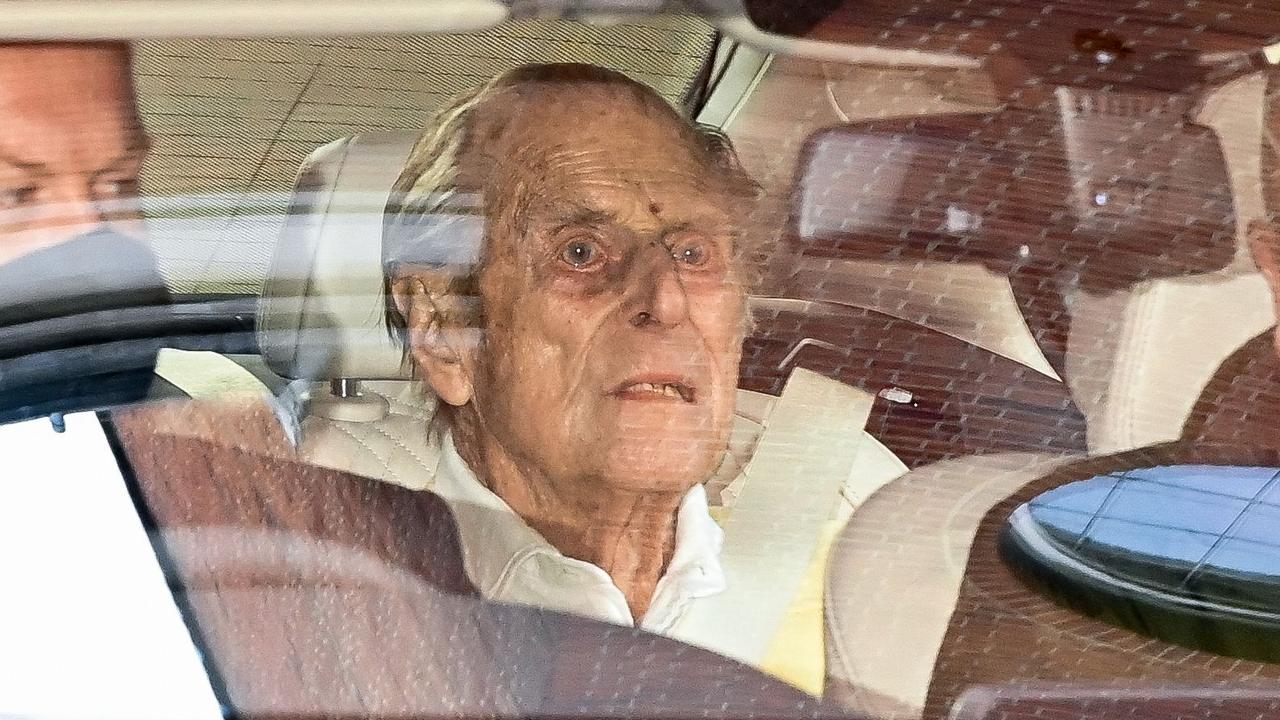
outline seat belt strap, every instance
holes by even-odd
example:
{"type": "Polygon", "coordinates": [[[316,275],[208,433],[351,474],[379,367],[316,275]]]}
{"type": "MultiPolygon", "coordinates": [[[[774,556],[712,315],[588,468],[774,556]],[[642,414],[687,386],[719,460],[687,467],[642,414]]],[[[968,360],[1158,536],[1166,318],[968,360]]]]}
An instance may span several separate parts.
{"type": "Polygon", "coordinates": [[[673,637],[757,666],[762,662],[819,546],[822,532],[840,500],[840,486],[850,476],[875,396],[804,369],[794,370],[765,425],[755,453],[745,472],[745,481],[726,522],[722,559],[728,590],[697,602],[669,634],[673,637]]]}

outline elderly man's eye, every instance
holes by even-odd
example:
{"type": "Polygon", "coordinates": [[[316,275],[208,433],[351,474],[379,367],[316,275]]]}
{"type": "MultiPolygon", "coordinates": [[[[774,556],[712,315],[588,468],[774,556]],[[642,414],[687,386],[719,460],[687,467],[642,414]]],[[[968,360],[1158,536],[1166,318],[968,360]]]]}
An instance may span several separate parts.
{"type": "Polygon", "coordinates": [[[706,253],[705,249],[699,246],[689,246],[680,250],[676,258],[686,264],[696,266],[704,264],[706,260],[706,253]]]}
{"type": "Polygon", "coordinates": [[[701,241],[688,241],[676,244],[672,248],[672,258],[683,266],[697,268],[706,267],[713,257],[713,249],[701,241]]]}
{"type": "Polygon", "coordinates": [[[603,251],[597,243],[588,239],[576,239],[565,244],[560,253],[560,259],[574,268],[581,269],[590,267],[598,263],[603,258],[603,251]]]}

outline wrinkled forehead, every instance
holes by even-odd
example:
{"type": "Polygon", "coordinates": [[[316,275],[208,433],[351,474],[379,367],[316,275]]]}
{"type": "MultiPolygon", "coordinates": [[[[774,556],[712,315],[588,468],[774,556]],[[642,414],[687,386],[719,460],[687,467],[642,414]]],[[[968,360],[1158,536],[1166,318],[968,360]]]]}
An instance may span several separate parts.
{"type": "Polygon", "coordinates": [[[91,106],[103,107],[114,106],[131,110],[133,106],[133,83],[128,47],[114,44],[0,44],[0,101],[29,104],[52,103],[63,109],[91,106]]]}
{"type": "Polygon", "coordinates": [[[420,203],[434,210],[401,218],[384,241],[384,259],[395,263],[413,261],[438,265],[473,265],[527,246],[522,241],[535,218],[547,225],[591,216],[633,223],[638,215],[649,223],[692,224],[706,220],[728,224],[742,198],[733,196],[731,184],[712,165],[696,134],[663,100],[639,98],[636,90],[585,83],[579,86],[498,92],[473,109],[465,127],[451,188],[420,203]]]}
{"type": "Polygon", "coordinates": [[[694,222],[704,215],[729,212],[730,197],[723,178],[713,169],[691,130],[672,111],[640,102],[624,91],[613,91],[609,88],[562,89],[522,96],[511,106],[510,122],[490,136],[494,141],[484,154],[492,165],[485,188],[488,193],[521,193],[520,210],[528,214],[587,213],[621,216],[650,213],[668,218],[670,222],[694,222]]]}

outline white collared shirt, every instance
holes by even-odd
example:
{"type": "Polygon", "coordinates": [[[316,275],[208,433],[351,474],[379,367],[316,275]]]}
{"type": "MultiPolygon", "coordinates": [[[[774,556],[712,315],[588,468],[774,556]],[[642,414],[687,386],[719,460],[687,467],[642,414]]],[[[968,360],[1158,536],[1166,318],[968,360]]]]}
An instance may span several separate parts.
{"type": "MultiPolygon", "coordinates": [[[[484,487],[459,455],[450,434],[446,432],[432,490],[449,504],[458,527],[466,572],[483,597],[491,600],[541,607],[629,626],[636,625],[623,593],[604,570],[591,563],[565,556],[530,526],[496,494],[484,487]]],[[[667,633],[698,600],[724,592],[727,582],[719,559],[724,533],[709,513],[706,490],[700,484],[687,492],[678,509],[674,552],[667,569],[656,586],[652,601],[638,627],[657,633],[667,633]]]]}

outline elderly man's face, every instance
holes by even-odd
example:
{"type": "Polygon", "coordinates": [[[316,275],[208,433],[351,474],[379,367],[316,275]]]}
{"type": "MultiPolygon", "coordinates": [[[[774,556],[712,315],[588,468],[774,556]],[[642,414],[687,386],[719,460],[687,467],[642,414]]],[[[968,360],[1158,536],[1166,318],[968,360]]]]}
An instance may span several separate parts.
{"type": "Polygon", "coordinates": [[[114,46],[13,45],[0,47],[0,173],[0,264],[102,226],[136,237],[140,231],[138,214],[131,201],[137,194],[138,178],[146,148],[146,139],[136,115],[125,51],[114,46]]]}
{"type": "Polygon", "coordinates": [[[489,156],[499,158],[488,192],[518,194],[526,207],[514,214],[510,205],[490,227],[490,258],[479,285],[486,312],[484,343],[473,360],[473,402],[482,427],[514,458],[562,481],[608,483],[634,490],[682,490],[708,478],[724,454],[731,424],[743,327],[744,297],[735,259],[738,203],[720,178],[701,166],[667,119],[647,114],[630,100],[597,93],[551,95],[531,104],[516,126],[497,138],[489,156]]]}

